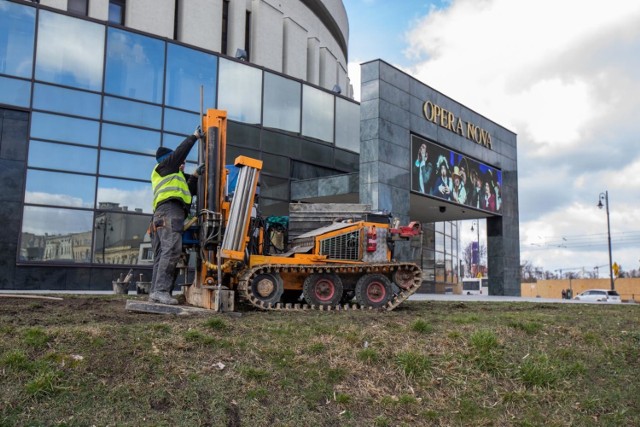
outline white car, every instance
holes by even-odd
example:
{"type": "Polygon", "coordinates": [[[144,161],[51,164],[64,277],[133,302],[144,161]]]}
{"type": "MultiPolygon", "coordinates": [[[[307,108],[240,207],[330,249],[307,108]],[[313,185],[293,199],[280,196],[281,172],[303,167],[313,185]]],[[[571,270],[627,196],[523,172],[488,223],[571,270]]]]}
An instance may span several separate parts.
{"type": "Polygon", "coordinates": [[[621,299],[619,294],[615,290],[599,289],[592,289],[583,292],[574,297],[574,299],[583,301],[600,302],[621,303],[621,299]]]}

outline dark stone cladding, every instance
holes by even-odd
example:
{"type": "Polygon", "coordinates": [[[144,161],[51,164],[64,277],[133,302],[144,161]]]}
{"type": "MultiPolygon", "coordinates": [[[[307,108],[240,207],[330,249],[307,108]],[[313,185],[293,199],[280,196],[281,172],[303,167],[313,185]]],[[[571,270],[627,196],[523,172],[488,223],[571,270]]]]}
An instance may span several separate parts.
{"type": "Polygon", "coordinates": [[[306,6],[320,19],[330,32],[338,43],[345,57],[345,59],[348,63],[348,56],[347,41],[339,26],[329,11],[321,0],[300,0],[306,6]]]}

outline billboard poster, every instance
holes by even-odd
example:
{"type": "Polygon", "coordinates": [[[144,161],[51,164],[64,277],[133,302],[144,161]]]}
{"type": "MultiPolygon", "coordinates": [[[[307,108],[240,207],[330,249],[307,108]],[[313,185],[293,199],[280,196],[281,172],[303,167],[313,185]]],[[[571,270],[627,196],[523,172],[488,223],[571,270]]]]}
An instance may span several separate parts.
{"type": "Polygon", "coordinates": [[[502,203],[502,171],[486,165],[452,150],[440,146],[417,136],[412,134],[411,141],[412,163],[412,191],[435,198],[459,204],[494,213],[501,213],[502,203]]]}

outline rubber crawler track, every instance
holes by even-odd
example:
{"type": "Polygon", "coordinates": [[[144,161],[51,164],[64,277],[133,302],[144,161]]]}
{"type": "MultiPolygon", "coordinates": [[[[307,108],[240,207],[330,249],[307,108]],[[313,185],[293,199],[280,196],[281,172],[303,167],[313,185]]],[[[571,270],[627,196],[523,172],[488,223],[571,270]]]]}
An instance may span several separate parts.
{"type": "Polygon", "coordinates": [[[353,266],[346,266],[342,264],[308,265],[261,265],[247,270],[241,275],[238,286],[238,294],[241,301],[248,303],[261,310],[284,311],[316,310],[321,311],[369,310],[392,311],[417,291],[422,282],[422,273],[416,264],[411,263],[393,262],[391,263],[377,263],[353,266]],[[351,303],[332,306],[324,305],[292,304],[268,304],[254,296],[249,285],[255,276],[264,273],[278,273],[282,272],[293,273],[304,273],[308,275],[315,273],[333,273],[343,276],[355,275],[359,277],[365,274],[374,274],[379,273],[387,276],[400,269],[405,269],[413,273],[413,283],[406,289],[400,289],[399,293],[393,295],[391,299],[383,306],[378,308],[367,307],[356,303],[351,303]]]}

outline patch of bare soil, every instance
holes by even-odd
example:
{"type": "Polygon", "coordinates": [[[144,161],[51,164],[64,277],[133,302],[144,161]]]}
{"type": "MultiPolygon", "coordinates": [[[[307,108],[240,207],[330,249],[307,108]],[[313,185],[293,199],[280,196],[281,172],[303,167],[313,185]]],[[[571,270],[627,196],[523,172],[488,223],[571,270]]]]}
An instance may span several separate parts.
{"type": "Polygon", "coordinates": [[[38,299],[29,299],[7,296],[0,297],[0,322],[7,324],[16,324],[34,326],[61,326],[67,324],[99,323],[120,324],[143,323],[157,321],[157,317],[150,315],[142,315],[125,310],[126,298],[111,296],[90,297],[82,296],[62,296],[62,300],[38,299]]]}

